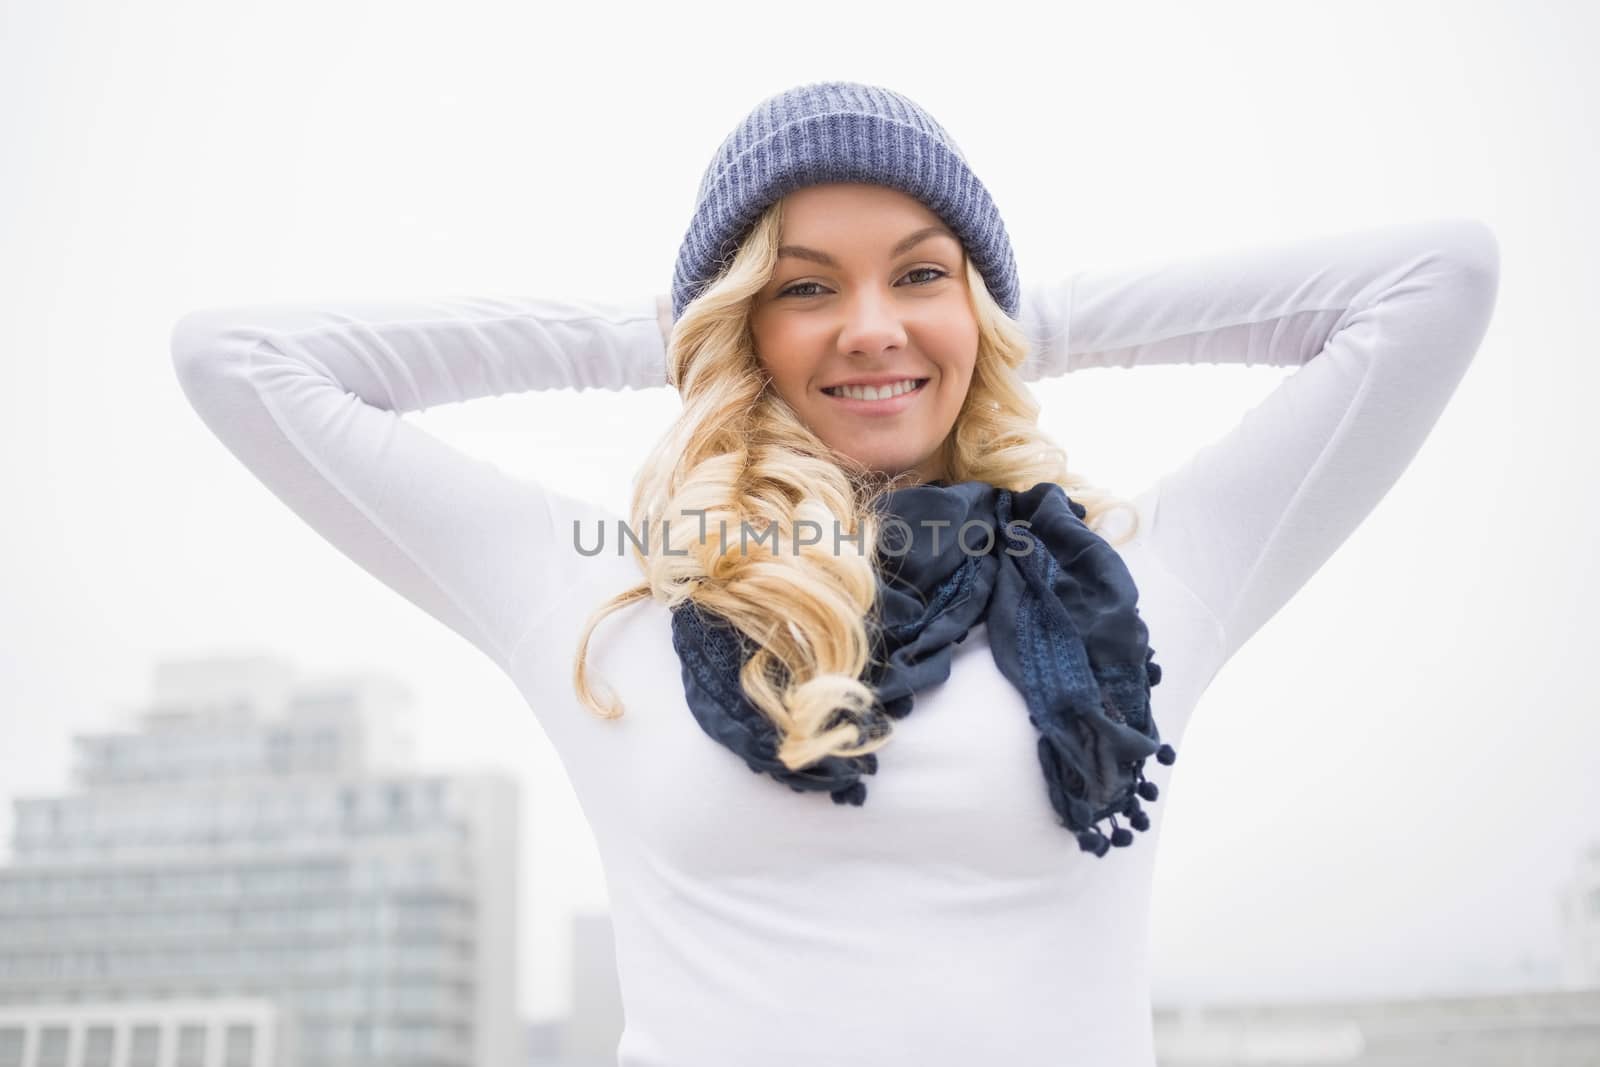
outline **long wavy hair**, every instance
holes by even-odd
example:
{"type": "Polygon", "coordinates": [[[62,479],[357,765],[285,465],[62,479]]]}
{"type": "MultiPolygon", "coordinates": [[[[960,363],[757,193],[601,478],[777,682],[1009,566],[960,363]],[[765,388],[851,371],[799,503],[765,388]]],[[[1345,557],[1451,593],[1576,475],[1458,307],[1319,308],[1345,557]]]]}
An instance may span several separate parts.
{"type": "MultiPolygon", "coordinates": [[[[647,457],[634,484],[630,523],[643,580],[599,605],[583,625],[572,678],[579,700],[594,714],[611,720],[624,714],[615,696],[597,699],[586,666],[589,640],[604,617],[647,596],[673,609],[687,600],[730,623],[758,647],[739,674],[743,691],[778,730],[778,760],[795,771],[829,755],[858,756],[886,745],[893,731],[862,676],[873,652],[867,624],[875,609],[878,538],[883,495],[911,477],[876,473],[828,447],[778,394],[756,354],[748,320],[754,299],[775,274],[784,205],[781,199],[764,213],[720,275],[682,312],[667,345],[667,378],[682,394],[683,411],[647,457]],[[798,526],[813,523],[837,533],[809,546],[796,536],[798,526]],[[651,529],[670,526],[672,552],[650,551],[651,529]]],[[[1017,372],[1029,352],[1027,334],[993,299],[982,277],[966,257],[965,270],[980,336],[969,391],[941,451],[948,481],[979,480],[1016,491],[1054,481],[1086,508],[1085,523],[1098,533],[1108,513],[1125,507],[1134,518],[1118,545],[1135,535],[1139,517],[1131,506],[1069,473],[1065,452],[1036,426],[1040,407],[1017,372]]]]}

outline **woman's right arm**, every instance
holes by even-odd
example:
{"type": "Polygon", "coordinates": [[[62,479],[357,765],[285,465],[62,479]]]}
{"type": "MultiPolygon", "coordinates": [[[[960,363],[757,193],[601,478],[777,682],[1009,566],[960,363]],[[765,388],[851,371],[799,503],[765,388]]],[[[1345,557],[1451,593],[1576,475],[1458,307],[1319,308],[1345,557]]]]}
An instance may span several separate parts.
{"type": "Polygon", "coordinates": [[[576,520],[589,546],[606,511],[475,459],[403,418],[402,413],[482,397],[541,389],[637,389],[665,385],[665,347],[657,297],[598,302],[513,297],[305,302],[200,309],[181,317],[172,329],[171,350],[178,377],[189,401],[212,432],[271,491],[352,561],[470,641],[504,669],[519,637],[580,584],[584,565],[602,566],[607,556],[581,557],[572,548],[576,520]]]}

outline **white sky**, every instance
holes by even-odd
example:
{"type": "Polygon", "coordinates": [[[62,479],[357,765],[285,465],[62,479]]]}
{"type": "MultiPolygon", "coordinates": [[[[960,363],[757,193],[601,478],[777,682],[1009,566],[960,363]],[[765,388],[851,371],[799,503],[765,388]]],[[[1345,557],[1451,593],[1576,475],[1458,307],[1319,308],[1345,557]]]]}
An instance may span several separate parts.
{"type": "MultiPolygon", "coordinates": [[[[836,76],[894,86],[928,108],[955,137],[1002,207],[1024,278],[1394,221],[1467,214],[1490,223],[1503,247],[1499,307],[1480,355],[1416,461],[1363,528],[1213,682],[1187,735],[1162,842],[1154,914],[1156,994],[1372,993],[1475,988],[1542,970],[1558,951],[1555,894],[1582,843],[1600,837],[1600,706],[1589,670],[1595,549],[1597,261],[1596,8],[1575,3],[791,4],[540,5],[279,0],[271,5],[0,0],[0,510],[0,795],[56,791],[67,785],[71,733],[110,727],[139,703],[159,657],[261,649],[316,668],[389,670],[416,687],[418,746],[430,766],[503,766],[526,782],[524,1009],[533,1016],[565,1010],[566,913],[605,904],[599,861],[555,757],[510,683],[470,646],[349,563],[250,477],[188,409],[170,368],[167,331],[191,307],[289,298],[486,291],[611,297],[664,292],[702,171],[721,138],[759,98],[797,83],[836,76]]],[[[1079,469],[1128,494],[1231,425],[1282,376],[1273,368],[1166,367],[1078,374],[1037,386],[1050,428],[1079,469]]],[[[624,511],[627,478],[674,412],[675,392],[557,392],[477,401],[412,417],[462,447],[624,511]]]]}

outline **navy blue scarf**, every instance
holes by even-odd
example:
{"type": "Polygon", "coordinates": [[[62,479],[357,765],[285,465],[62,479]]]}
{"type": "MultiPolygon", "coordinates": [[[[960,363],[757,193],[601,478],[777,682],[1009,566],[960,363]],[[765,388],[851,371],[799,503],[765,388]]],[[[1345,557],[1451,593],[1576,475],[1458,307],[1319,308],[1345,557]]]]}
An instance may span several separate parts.
{"type": "MultiPolygon", "coordinates": [[[[1162,675],[1137,610],[1137,589],[1120,555],[1082,521],[1086,510],[1050,481],[1017,493],[978,481],[925,483],[887,492],[880,515],[878,597],[867,627],[875,649],[862,679],[876,691],[879,711],[896,720],[910,714],[914,693],[949,678],[952,650],[978,622],[986,624],[995,664],[1024,697],[1038,735],[1038,753],[1052,807],[1083,849],[1102,857],[1110,847],[1131,845],[1134,835],[1115,821],[1120,813],[1141,833],[1150,823],[1138,800],[1156,800],[1158,787],[1143,778],[1143,761],[1153,754],[1164,766],[1175,762],[1174,749],[1161,741],[1150,711],[1150,690],[1162,675]],[[1109,820],[1109,836],[1097,824],[1109,820]]],[[[828,757],[795,771],[776,760],[777,728],[744,696],[737,675],[756,647],[735,626],[688,600],[673,612],[673,637],[691,710],[707,734],[742,757],[753,772],[765,773],[797,790],[828,791],[836,803],[862,804],[867,794],[862,775],[877,773],[877,754],[828,757]]]]}

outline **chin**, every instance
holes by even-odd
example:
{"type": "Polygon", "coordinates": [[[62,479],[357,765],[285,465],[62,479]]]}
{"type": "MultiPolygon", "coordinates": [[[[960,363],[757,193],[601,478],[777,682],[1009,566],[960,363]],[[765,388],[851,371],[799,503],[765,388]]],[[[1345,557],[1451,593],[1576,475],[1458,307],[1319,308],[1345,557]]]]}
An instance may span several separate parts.
{"type": "Polygon", "coordinates": [[[906,447],[914,443],[909,435],[896,436],[891,434],[874,441],[838,441],[823,437],[824,442],[838,454],[848,457],[862,467],[882,475],[896,476],[912,471],[935,456],[942,440],[938,435],[932,436],[924,446],[906,447]]]}
{"type": "Polygon", "coordinates": [[[864,456],[846,451],[845,454],[849,455],[864,467],[878,474],[890,477],[896,477],[912,471],[925,461],[926,456],[888,456],[880,454],[876,455],[864,456]]]}

